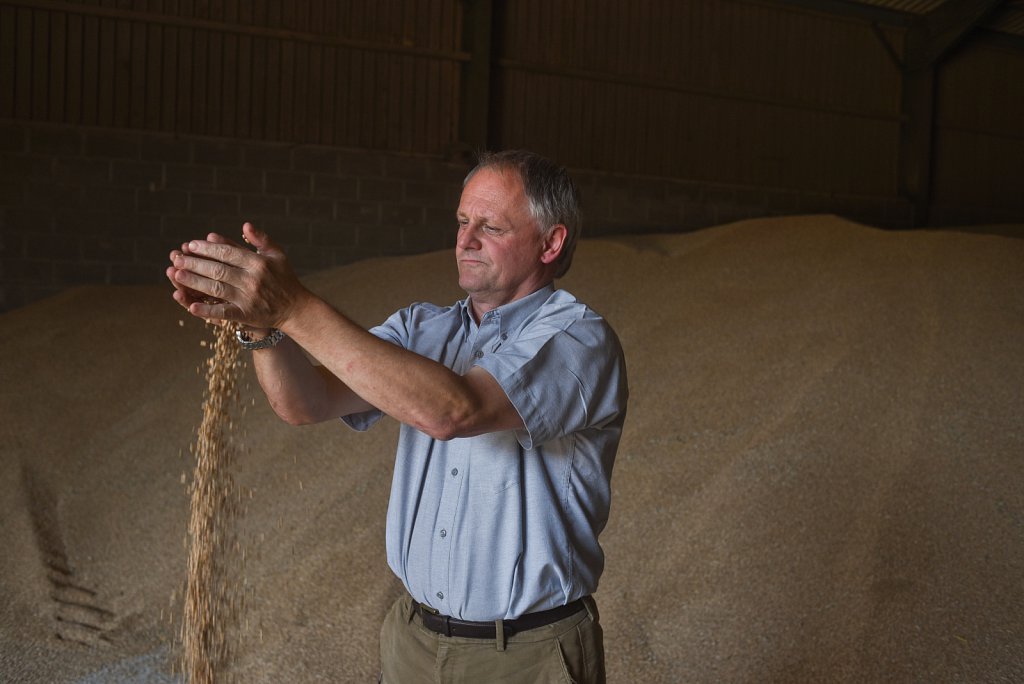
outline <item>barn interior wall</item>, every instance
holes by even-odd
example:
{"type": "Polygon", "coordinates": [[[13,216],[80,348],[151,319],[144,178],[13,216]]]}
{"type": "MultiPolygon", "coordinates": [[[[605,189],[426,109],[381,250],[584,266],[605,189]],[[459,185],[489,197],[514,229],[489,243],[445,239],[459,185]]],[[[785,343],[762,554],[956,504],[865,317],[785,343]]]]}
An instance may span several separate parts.
{"type": "Polygon", "coordinates": [[[996,223],[1021,222],[1024,218],[1024,67],[1024,50],[970,40],[943,65],[937,85],[937,111],[934,172],[933,221],[936,225],[953,225],[983,222],[996,223]]]}
{"type": "MultiPolygon", "coordinates": [[[[243,220],[258,221],[286,245],[300,271],[307,272],[369,257],[441,249],[452,245],[451,218],[468,161],[460,118],[467,64],[480,57],[465,51],[464,3],[456,0],[322,2],[143,0],[61,2],[0,2],[0,311],[19,306],[79,283],[158,283],[171,245],[214,229],[234,234],[243,220]]],[[[899,194],[900,71],[892,56],[902,50],[903,28],[754,0],[640,0],[636,3],[494,1],[487,146],[529,147],[570,166],[582,189],[587,235],[690,230],[756,216],[831,212],[873,225],[896,228],[913,225],[913,206],[899,194]]],[[[1020,179],[1023,51],[992,50],[982,43],[951,62],[939,80],[934,214],[947,222],[1022,218],[1020,179]]]]}
{"type": "MultiPolygon", "coordinates": [[[[897,192],[896,159],[900,122],[900,73],[875,29],[868,22],[807,12],[783,6],[728,0],[677,2],[656,0],[634,3],[606,3],[601,12],[573,12],[578,4],[525,0],[503,4],[496,82],[502,107],[497,118],[497,138],[504,146],[535,144],[573,166],[625,173],[780,189],[889,197],[897,192]]],[[[892,30],[886,39],[895,50],[901,49],[902,33],[892,30]]]]}

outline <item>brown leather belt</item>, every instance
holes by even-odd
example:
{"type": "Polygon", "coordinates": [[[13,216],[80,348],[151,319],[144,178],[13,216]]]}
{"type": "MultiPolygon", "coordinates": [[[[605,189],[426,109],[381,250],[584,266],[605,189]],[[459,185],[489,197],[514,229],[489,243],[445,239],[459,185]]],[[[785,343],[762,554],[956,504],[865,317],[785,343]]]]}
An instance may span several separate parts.
{"type": "MultiPolygon", "coordinates": [[[[450,637],[463,637],[485,639],[497,639],[497,631],[495,622],[479,622],[462,620],[439,614],[413,600],[415,611],[420,617],[424,626],[437,633],[450,637]]],[[[502,620],[503,632],[506,638],[514,634],[544,626],[574,615],[586,607],[582,598],[568,604],[548,610],[527,614],[513,620],[502,620]]]]}

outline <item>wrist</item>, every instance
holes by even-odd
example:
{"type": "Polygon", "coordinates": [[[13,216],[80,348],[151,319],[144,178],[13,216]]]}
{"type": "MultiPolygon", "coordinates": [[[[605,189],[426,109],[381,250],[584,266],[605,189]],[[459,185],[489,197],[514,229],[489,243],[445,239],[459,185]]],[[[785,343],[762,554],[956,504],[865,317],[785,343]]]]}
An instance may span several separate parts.
{"type": "Polygon", "coordinates": [[[291,304],[285,317],[277,323],[277,328],[286,332],[290,330],[294,332],[308,328],[324,313],[317,308],[322,300],[310,291],[302,288],[291,304]]]}
{"type": "Polygon", "coordinates": [[[236,338],[242,348],[251,351],[270,348],[276,345],[285,337],[284,333],[277,329],[258,329],[261,334],[253,334],[251,328],[243,328],[236,331],[236,338]]]}

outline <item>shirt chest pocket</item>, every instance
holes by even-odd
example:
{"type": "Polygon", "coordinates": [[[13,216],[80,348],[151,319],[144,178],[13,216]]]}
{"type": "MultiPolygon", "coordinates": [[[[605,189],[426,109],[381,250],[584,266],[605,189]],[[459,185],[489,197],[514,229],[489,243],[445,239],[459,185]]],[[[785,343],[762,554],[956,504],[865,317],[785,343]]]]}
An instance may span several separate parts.
{"type": "Polygon", "coordinates": [[[513,431],[492,433],[472,438],[473,444],[469,454],[469,484],[472,489],[493,492],[503,492],[516,486],[522,481],[523,451],[513,431]]]}

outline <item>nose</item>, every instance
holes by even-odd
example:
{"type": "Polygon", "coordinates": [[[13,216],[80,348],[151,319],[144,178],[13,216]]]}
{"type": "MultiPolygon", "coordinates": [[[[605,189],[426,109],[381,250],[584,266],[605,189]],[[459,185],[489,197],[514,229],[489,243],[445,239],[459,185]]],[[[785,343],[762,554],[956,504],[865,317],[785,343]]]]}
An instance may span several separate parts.
{"type": "Polygon", "coordinates": [[[457,235],[457,247],[464,250],[469,250],[478,249],[479,244],[476,227],[468,223],[460,225],[457,235]]]}

